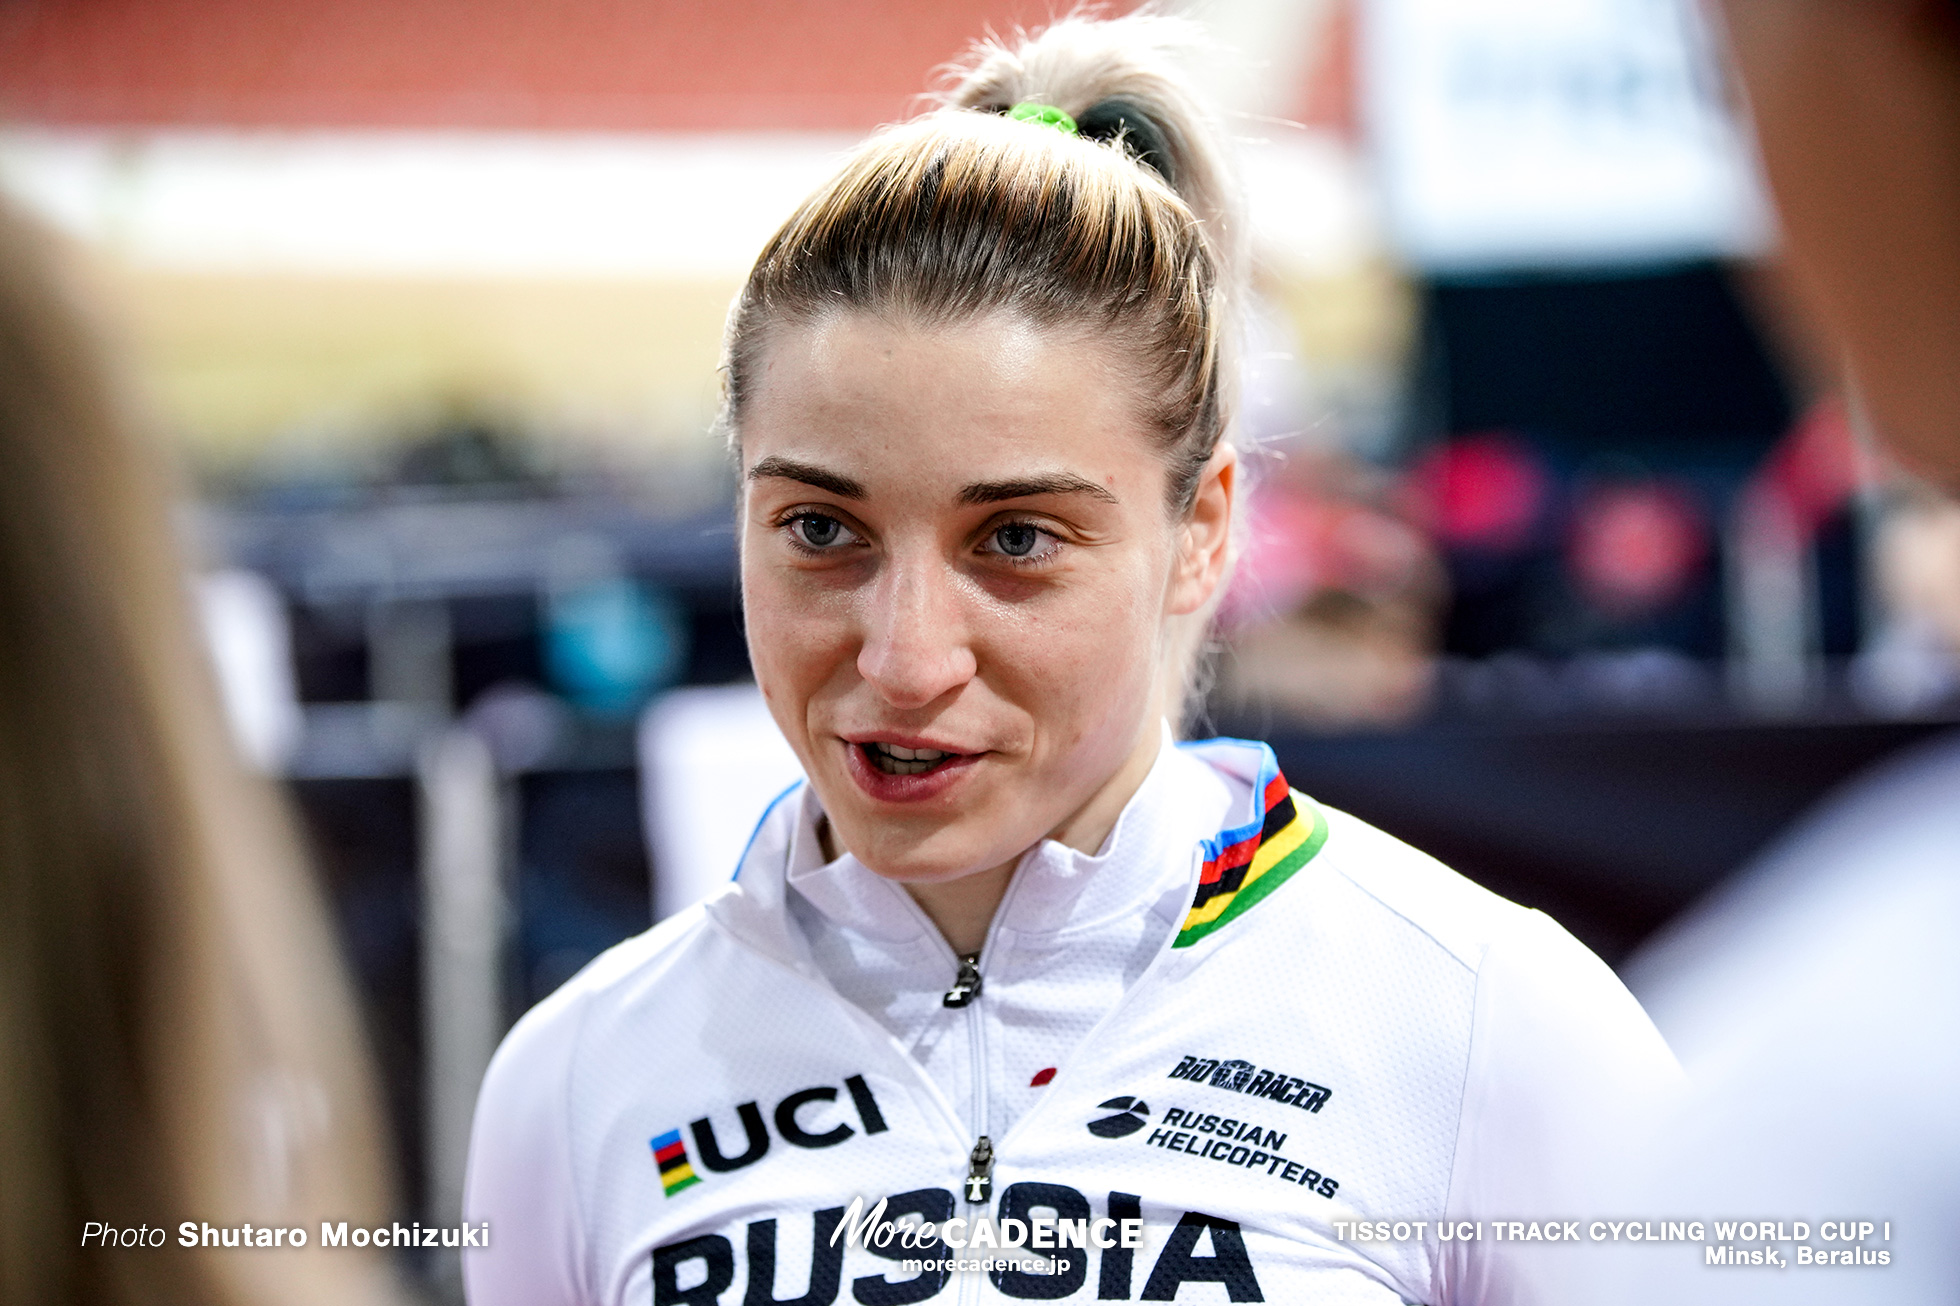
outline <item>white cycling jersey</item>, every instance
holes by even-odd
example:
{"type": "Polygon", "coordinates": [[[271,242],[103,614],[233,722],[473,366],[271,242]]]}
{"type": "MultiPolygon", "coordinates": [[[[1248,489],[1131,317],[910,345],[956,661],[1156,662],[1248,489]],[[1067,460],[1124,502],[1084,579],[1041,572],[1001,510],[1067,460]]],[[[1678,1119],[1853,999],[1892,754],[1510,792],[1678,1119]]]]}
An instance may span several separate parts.
{"type": "Polygon", "coordinates": [[[1606,966],[1547,918],[1498,898],[1372,827],[1290,792],[1264,745],[1222,740],[1167,748],[1095,856],[1045,842],[1025,855],[965,986],[959,961],[905,892],[846,857],[822,859],[814,796],[795,789],[765,815],[729,890],[605,954],[517,1024],[487,1074],[474,1126],[465,1218],[491,1224],[489,1248],[463,1253],[472,1306],[882,1304],[992,1300],[1510,1303],[1534,1300],[1533,1244],[1497,1240],[1490,1221],[1577,1219],[1561,1206],[1575,1155],[1670,1088],[1679,1072],[1652,1025],[1606,966]],[[983,1214],[997,1231],[1053,1222],[1094,1229],[1090,1244],[1041,1253],[1041,1265],[967,1270],[983,1214]],[[886,1199],[888,1217],[934,1223],[923,1249],[831,1238],[854,1199],[886,1199]],[[1402,1222],[1404,1241],[1359,1240],[1350,1223],[1402,1222]]]}

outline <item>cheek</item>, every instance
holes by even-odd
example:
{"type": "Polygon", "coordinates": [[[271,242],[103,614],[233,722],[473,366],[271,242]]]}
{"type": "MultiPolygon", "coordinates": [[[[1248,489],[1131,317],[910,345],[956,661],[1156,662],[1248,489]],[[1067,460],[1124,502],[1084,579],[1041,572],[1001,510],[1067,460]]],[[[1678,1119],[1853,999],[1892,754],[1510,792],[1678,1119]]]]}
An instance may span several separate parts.
{"type": "Polygon", "coordinates": [[[1075,749],[1106,727],[1128,727],[1152,688],[1162,617],[1155,599],[1161,580],[1147,564],[1111,573],[1101,585],[1071,596],[1071,601],[1029,620],[1003,622],[1001,627],[1012,635],[996,648],[997,665],[1004,669],[1041,718],[1065,727],[1054,741],[1059,748],[1075,749]]]}
{"type": "Polygon", "coordinates": [[[835,675],[839,663],[853,657],[847,634],[848,621],[840,620],[835,604],[810,595],[794,583],[793,575],[778,568],[750,565],[745,558],[742,570],[742,601],[744,626],[754,676],[786,732],[801,731],[803,707],[817,690],[835,675]]]}

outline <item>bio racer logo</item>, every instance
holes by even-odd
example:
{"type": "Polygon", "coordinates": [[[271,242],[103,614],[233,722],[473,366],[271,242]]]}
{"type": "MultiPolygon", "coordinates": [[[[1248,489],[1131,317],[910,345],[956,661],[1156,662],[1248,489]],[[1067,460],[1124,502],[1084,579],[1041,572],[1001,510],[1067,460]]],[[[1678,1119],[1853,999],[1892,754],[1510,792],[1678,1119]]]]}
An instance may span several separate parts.
{"type": "Polygon", "coordinates": [[[1169,1078],[1200,1084],[1270,1100],[1317,1114],[1332,1096],[1332,1089],[1285,1072],[1256,1067],[1253,1063],[1238,1059],[1206,1058],[1187,1054],[1169,1073],[1169,1078]]]}

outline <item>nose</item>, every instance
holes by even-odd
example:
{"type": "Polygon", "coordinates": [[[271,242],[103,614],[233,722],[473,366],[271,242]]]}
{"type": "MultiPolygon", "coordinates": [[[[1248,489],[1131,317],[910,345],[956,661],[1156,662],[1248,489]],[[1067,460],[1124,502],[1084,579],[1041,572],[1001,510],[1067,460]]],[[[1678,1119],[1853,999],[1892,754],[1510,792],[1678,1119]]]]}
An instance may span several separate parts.
{"type": "Polygon", "coordinates": [[[857,659],[858,674],[894,708],[920,709],[971,680],[978,666],[968,635],[956,579],[931,561],[923,560],[891,563],[865,597],[864,638],[857,659]]]}

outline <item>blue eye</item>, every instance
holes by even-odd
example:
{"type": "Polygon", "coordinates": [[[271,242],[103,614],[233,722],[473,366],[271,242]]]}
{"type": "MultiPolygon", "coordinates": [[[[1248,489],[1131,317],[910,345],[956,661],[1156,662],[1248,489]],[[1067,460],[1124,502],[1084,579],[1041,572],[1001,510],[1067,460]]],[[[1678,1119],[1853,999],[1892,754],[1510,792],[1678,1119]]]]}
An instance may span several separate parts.
{"type": "Polygon", "coordinates": [[[1062,548],[1062,542],[1050,531],[1031,521],[1008,521],[991,526],[978,548],[982,553],[1018,566],[1039,566],[1054,560],[1062,548]]]}
{"type": "Polygon", "coordinates": [[[1002,554],[1012,557],[1025,557],[1032,553],[1038,544],[1041,532],[1029,523],[1008,523],[998,528],[994,534],[996,546],[1002,554]]]}
{"type": "Polygon", "coordinates": [[[788,524],[791,533],[796,542],[812,549],[827,549],[852,537],[840,521],[824,514],[808,513],[793,518],[788,524]]]}

